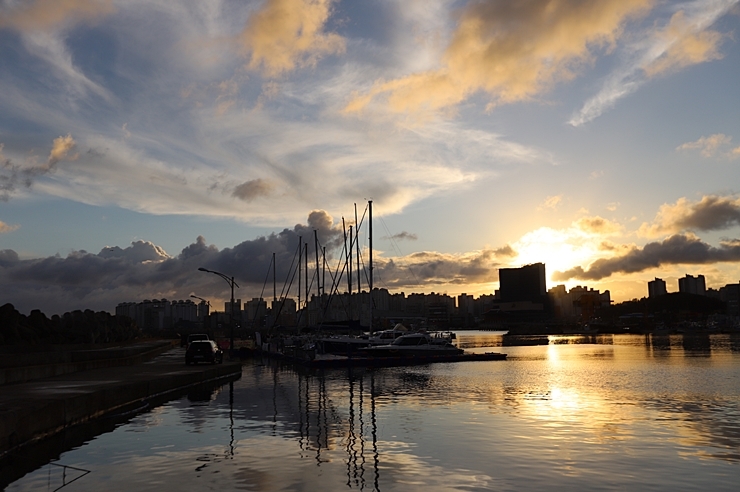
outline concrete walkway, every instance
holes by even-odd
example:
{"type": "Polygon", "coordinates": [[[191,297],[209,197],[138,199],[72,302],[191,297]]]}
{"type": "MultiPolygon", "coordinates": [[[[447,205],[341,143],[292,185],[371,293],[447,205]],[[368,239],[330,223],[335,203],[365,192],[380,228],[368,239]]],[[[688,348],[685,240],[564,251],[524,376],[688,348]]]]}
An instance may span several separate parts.
{"type": "MultiPolygon", "coordinates": [[[[241,364],[238,360],[231,362],[225,359],[224,364],[185,366],[184,348],[172,348],[147,362],[117,367],[105,367],[68,373],[63,375],[14,384],[0,385],[0,459],[23,446],[59,432],[65,429],[112,412],[144,405],[150,400],[187,387],[221,379],[238,378],[241,373],[241,364]]],[[[146,345],[142,350],[151,350],[151,345],[146,345]]]]}

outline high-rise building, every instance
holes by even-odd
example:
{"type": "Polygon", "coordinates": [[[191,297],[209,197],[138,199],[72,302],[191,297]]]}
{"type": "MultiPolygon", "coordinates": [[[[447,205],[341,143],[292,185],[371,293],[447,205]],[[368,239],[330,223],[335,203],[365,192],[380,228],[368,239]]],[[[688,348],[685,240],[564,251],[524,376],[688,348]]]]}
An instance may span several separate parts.
{"type": "Polygon", "coordinates": [[[706,294],[706,289],[705,278],[703,275],[699,275],[696,277],[687,274],[685,277],[679,279],[678,283],[679,285],[679,292],[686,293],[695,294],[705,296],[706,294]]]}
{"type": "Polygon", "coordinates": [[[536,263],[518,268],[505,268],[499,269],[499,278],[500,286],[499,293],[501,301],[507,302],[528,301],[535,303],[542,303],[546,295],[545,263],[536,263]]]}
{"type": "Polygon", "coordinates": [[[653,281],[648,281],[648,290],[649,298],[653,298],[658,296],[667,294],[666,282],[661,279],[656,277],[653,281]]]}

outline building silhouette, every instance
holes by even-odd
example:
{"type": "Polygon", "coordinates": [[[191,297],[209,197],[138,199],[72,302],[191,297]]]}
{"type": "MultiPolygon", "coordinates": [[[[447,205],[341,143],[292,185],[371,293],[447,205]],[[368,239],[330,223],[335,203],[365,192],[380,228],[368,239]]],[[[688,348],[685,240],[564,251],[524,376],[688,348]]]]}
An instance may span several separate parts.
{"type": "Polygon", "coordinates": [[[666,282],[661,279],[656,277],[653,281],[648,281],[648,297],[653,298],[658,296],[667,294],[666,282]]]}
{"type": "Polygon", "coordinates": [[[546,295],[546,288],[545,263],[536,263],[518,268],[505,268],[499,269],[499,279],[500,285],[499,292],[500,300],[504,302],[512,302],[529,301],[533,303],[542,303],[546,295]]]}
{"type": "Polygon", "coordinates": [[[678,280],[679,292],[683,293],[687,293],[705,296],[706,294],[706,289],[705,278],[703,275],[699,275],[696,277],[687,274],[686,276],[678,280]]]}

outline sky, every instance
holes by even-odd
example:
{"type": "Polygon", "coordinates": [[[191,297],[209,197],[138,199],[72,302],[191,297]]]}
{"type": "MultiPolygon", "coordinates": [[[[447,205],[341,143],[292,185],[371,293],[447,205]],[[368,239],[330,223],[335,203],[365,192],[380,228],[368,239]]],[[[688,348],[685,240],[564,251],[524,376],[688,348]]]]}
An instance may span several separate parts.
{"type": "MultiPolygon", "coordinates": [[[[271,259],[276,255],[278,285],[287,285],[300,235],[313,253],[315,232],[332,268],[341,263],[344,229],[367,213],[367,200],[373,200],[374,286],[396,292],[491,294],[498,288],[498,269],[544,262],[548,289],[559,284],[609,290],[616,303],[647,296],[647,281],[662,277],[672,292],[683,275],[705,275],[707,288],[740,282],[740,0],[667,1],[655,0],[258,0],[0,0],[0,304],[10,302],[23,313],[37,308],[50,315],[78,309],[113,310],[118,303],[203,296],[217,306],[229,297],[229,282],[197,269],[206,268],[236,278],[238,298],[272,297],[271,259]]],[[[361,223],[362,262],[368,264],[368,223],[361,223]]]]}

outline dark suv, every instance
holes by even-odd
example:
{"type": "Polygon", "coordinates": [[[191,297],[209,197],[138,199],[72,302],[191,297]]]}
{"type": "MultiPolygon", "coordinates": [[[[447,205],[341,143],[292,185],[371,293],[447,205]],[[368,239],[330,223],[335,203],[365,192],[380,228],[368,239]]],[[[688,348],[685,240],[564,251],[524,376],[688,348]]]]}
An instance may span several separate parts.
{"type": "Polygon", "coordinates": [[[197,340],[190,343],[186,351],[185,361],[187,366],[192,363],[207,362],[214,364],[223,362],[223,352],[214,341],[206,340],[197,340]]]}

